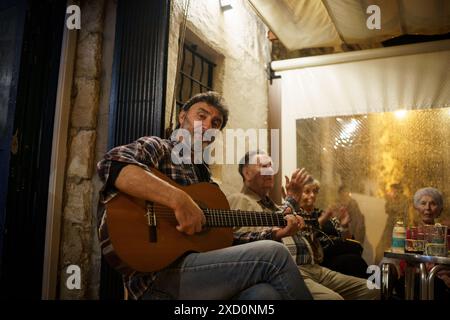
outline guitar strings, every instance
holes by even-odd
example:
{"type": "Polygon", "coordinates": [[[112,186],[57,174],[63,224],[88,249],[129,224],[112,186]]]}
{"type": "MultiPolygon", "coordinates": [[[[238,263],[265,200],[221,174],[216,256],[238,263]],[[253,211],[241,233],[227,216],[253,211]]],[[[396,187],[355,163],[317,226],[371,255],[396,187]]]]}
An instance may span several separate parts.
{"type": "MultiPolygon", "coordinates": [[[[283,213],[269,212],[260,212],[235,210],[213,209],[203,209],[202,211],[210,216],[217,215],[225,217],[225,216],[229,216],[233,217],[238,216],[248,217],[251,215],[256,216],[259,218],[264,218],[266,217],[271,218],[275,218],[284,219],[283,213]]],[[[168,208],[163,206],[154,206],[155,211],[158,216],[165,215],[174,215],[174,210],[168,208]]]]}
{"type": "MultiPolygon", "coordinates": [[[[202,210],[210,220],[210,224],[213,225],[219,223],[238,221],[242,222],[245,221],[257,221],[252,223],[253,224],[264,226],[271,226],[275,225],[279,226],[283,226],[287,224],[282,213],[272,212],[260,212],[236,210],[216,209],[207,208],[202,210]]],[[[152,207],[156,212],[156,216],[160,218],[166,218],[177,221],[173,210],[165,206],[157,204],[153,204],[152,207]]]]}
{"type": "MultiPolygon", "coordinates": [[[[274,216],[278,216],[283,217],[283,213],[273,212],[267,212],[249,211],[239,210],[217,209],[209,208],[207,209],[201,209],[203,212],[211,214],[232,215],[247,215],[251,214],[255,215],[274,216]]],[[[153,205],[153,208],[157,210],[155,211],[161,212],[168,213],[172,213],[175,211],[171,209],[161,205],[153,205]]]]}
{"type": "MultiPolygon", "coordinates": [[[[248,221],[249,219],[255,221],[268,224],[271,223],[284,224],[287,222],[284,218],[277,216],[273,217],[269,215],[267,216],[250,216],[246,214],[239,214],[229,215],[219,214],[217,215],[206,215],[207,219],[209,218],[214,221],[215,220],[231,220],[236,221],[234,220],[248,221]]],[[[173,212],[167,212],[163,213],[159,212],[155,214],[159,218],[172,218],[176,221],[176,218],[173,212]]]]}
{"type": "MultiPolygon", "coordinates": [[[[272,225],[278,222],[278,226],[282,224],[286,225],[286,220],[283,219],[282,213],[272,212],[265,212],[247,211],[237,210],[215,209],[210,209],[201,209],[206,213],[212,214],[208,217],[215,219],[220,220],[224,218],[233,218],[229,220],[248,220],[248,218],[253,218],[257,220],[264,224],[263,217],[267,225],[270,222],[266,219],[271,219],[272,225]],[[259,217],[251,217],[250,214],[255,216],[259,215],[259,217]],[[279,221],[273,221],[273,217],[274,218],[279,221]]],[[[157,204],[154,204],[152,207],[158,211],[156,214],[158,218],[168,218],[177,221],[173,210],[165,206],[157,204]]],[[[313,227],[314,231],[319,232],[326,236],[331,242],[333,242],[330,237],[321,230],[313,227]]]]}

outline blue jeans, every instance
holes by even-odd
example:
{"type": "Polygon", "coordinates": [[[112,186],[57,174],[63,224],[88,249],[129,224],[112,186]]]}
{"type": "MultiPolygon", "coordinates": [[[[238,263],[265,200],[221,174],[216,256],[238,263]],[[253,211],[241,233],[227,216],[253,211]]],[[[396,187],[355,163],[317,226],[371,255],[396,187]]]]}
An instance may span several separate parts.
{"type": "Polygon", "coordinates": [[[191,253],[174,265],[158,272],[152,285],[141,299],[212,299],[216,300],[233,299],[253,299],[257,300],[272,299],[305,300],[313,300],[295,263],[286,247],[280,243],[268,240],[262,240],[249,243],[203,253],[191,253]]]}

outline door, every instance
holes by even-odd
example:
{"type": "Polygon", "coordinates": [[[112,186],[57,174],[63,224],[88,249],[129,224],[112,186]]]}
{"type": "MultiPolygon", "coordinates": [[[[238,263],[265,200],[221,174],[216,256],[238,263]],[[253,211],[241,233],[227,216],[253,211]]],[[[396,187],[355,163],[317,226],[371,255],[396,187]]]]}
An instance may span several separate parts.
{"type": "Polygon", "coordinates": [[[22,39],[16,36],[20,49],[20,59],[17,68],[17,90],[15,96],[10,96],[9,115],[6,123],[7,133],[3,144],[2,163],[7,159],[6,174],[7,188],[1,192],[5,202],[2,206],[4,223],[0,237],[2,243],[0,285],[2,297],[7,297],[41,299],[43,259],[45,244],[45,231],[53,126],[61,46],[65,15],[65,1],[51,0],[42,1],[24,1],[23,6],[18,9],[15,20],[23,30],[22,39]],[[23,20],[18,19],[23,15],[23,20]]]}
{"type": "MultiPolygon", "coordinates": [[[[118,0],[116,29],[110,105],[109,147],[128,143],[144,135],[163,135],[165,108],[165,94],[167,65],[169,13],[170,0],[157,1],[137,0],[118,0]]],[[[119,299],[123,298],[124,289],[120,275],[102,259],[100,294],[100,299],[119,299]]]]}

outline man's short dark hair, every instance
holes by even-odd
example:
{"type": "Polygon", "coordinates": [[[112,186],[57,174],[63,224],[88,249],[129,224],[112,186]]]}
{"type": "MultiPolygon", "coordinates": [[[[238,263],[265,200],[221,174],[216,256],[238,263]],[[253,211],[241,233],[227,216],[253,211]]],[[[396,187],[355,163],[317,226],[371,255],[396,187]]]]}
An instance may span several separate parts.
{"type": "Polygon", "coordinates": [[[199,102],[203,102],[214,107],[222,114],[223,120],[220,130],[221,130],[226,126],[228,119],[229,114],[229,110],[222,96],[217,92],[211,91],[200,93],[190,98],[180,109],[187,112],[193,105],[199,102]]]}
{"type": "Polygon", "coordinates": [[[257,150],[248,151],[240,161],[239,164],[239,169],[238,167],[239,172],[245,182],[245,179],[243,174],[243,170],[249,163],[250,165],[250,159],[257,155],[265,155],[267,154],[265,151],[257,149],[257,150]]]}

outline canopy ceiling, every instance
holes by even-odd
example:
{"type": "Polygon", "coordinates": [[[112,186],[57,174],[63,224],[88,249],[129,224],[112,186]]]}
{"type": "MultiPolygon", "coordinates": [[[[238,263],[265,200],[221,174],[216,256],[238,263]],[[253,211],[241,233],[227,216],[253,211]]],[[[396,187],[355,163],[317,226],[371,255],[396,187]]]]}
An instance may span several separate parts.
{"type": "Polygon", "coordinates": [[[344,44],[375,45],[392,38],[407,34],[435,35],[450,33],[450,1],[445,0],[313,0],[249,0],[256,12],[287,49],[292,50],[319,47],[336,47],[344,44]],[[367,7],[374,4],[380,6],[381,20],[381,29],[369,30],[366,25],[366,21],[371,14],[366,13],[367,7]]]}

